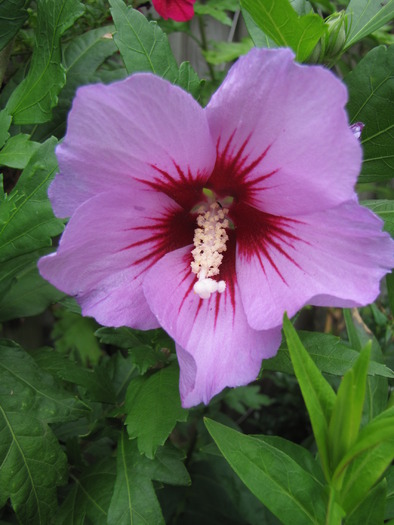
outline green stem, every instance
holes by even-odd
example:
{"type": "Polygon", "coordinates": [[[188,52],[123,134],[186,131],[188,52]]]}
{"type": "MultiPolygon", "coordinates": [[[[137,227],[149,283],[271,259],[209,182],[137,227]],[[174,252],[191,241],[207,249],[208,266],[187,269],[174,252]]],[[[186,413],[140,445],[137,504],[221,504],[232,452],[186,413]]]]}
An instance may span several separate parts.
{"type": "MultiPolygon", "coordinates": [[[[199,29],[201,37],[201,47],[204,51],[208,51],[208,47],[205,29],[205,26],[203,18],[200,14],[198,18],[199,29]]],[[[207,61],[207,65],[211,79],[214,83],[216,80],[215,72],[213,66],[209,63],[207,61]]]]}
{"type": "Polygon", "coordinates": [[[329,502],[328,502],[326,518],[325,525],[342,525],[342,519],[344,516],[344,512],[342,508],[336,503],[336,493],[334,489],[330,486],[329,502]]]}

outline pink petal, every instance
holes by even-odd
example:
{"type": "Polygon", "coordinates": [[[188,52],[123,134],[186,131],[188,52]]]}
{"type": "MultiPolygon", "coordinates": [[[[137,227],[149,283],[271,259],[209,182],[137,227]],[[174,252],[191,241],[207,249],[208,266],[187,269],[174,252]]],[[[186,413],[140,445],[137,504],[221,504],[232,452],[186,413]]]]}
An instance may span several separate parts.
{"type": "Polygon", "coordinates": [[[94,317],[102,324],[109,326],[128,326],[140,329],[150,329],[159,326],[146,301],[142,288],[142,282],[146,273],[165,253],[184,245],[186,240],[192,238],[194,225],[190,222],[189,217],[180,207],[164,194],[150,191],[141,191],[127,194],[112,192],[97,195],[84,203],[74,213],[63,235],[57,252],[39,260],[39,268],[42,275],[59,289],[75,297],[82,307],[83,314],[94,317]]]}
{"type": "Polygon", "coordinates": [[[195,3],[195,0],[152,0],[154,6],[158,14],[163,18],[167,20],[169,18],[179,22],[182,22],[190,20],[194,14],[193,4],[195,3]]]}
{"type": "Polygon", "coordinates": [[[358,205],[356,201],[350,201],[332,209],[295,218],[268,217],[254,209],[243,209],[243,218],[237,221],[237,275],[249,325],[256,329],[268,329],[280,323],[286,310],[291,317],[305,304],[345,307],[365,305],[374,301],[379,292],[379,281],[392,268],[394,261],[394,244],[389,235],[381,232],[382,222],[370,211],[358,205]]]}
{"type": "Polygon", "coordinates": [[[150,271],[144,281],[144,292],[151,309],[164,329],[175,339],[181,371],[180,388],[183,407],[189,407],[201,403],[208,403],[211,398],[227,386],[237,386],[246,384],[256,379],[260,369],[262,359],[273,356],[277,351],[281,338],[280,327],[266,331],[256,331],[250,328],[246,319],[234,270],[234,255],[226,258],[227,267],[220,273],[220,278],[227,280],[227,287],[224,293],[211,296],[209,300],[202,300],[192,290],[196,279],[190,268],[192,245],[167,254],[150,271]]]}
{"type": "Polygon", "coordinates": [[[211,131],[218,149],[218,159],[215,170],[208,184],[219,193],[232,195],[266,212],[284,215],[308,213],[335,206],[354,197],[354,185],[360,170],[362,155],[361,147],[349,127],[348,119],[344,107],[347,100],[347,89],[330,71],[318,66],[302,66],[293,62],[293,53],[287,49],[253,49],[245,56],[240,58],[230,71],[222,85],[213,96],[206,109],[211,131]]]}
{"type": "Polygon", "coordinates": [[[124,80],[108,85],[98,84],[81,87],[78,91],[69,115],[67,133],[63,142],[56,150],[60,171],[51,186],[49,193],[57,216],[70,216],[79,204],[99,193],[114,190],[127,191],[136,186],[136,179],[159,186],[165,184],[169,193],[173,193],[172,197],[188,204],[189,195],[195,191],[195,186],[203,186],[211,171],[215,161],[215,153],[203,109],[189,94],[165,80],[150,74],[136,74],[124,80]],[[178,190],[179,182],[183,184],[182,192],[178,190]]]}

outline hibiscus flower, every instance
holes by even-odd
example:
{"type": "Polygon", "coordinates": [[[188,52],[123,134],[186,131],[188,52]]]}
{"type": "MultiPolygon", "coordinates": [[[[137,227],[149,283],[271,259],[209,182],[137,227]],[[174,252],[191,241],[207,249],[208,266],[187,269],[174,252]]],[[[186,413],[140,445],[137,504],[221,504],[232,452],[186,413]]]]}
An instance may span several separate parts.
{"type": "Polygon", "coordinates": [[[152,74],[140,73],[110,85],[96,84],[79,88],[69,116],[66,137],[56,150],[60,171],[48,191],[57,217],[71,217],[56,252],[39,260],[40,273],[59,289],[77,298],[84,314],[107,326],[125,326],[145,330],[161,326],[175,339],[180,368],[180,390],[183,407],[206,403],[226,386],[241,386],[257,378],[262,359],[274,356],[280,343],[282,318],[285,311],[291,316],[306,304],[349,307],[371,303],[379,293],[379,281],[393,265],[393,244],[389,236],[381,231],[382,223],[373,213],[359,205],[354,190],[362,159],[361,145],[351,130],[344,107],[348,98],[346,88],[332,73],[319,66],[304,66],[294,63],[291,50],[252,50],[234,65],[206,108],[202,108],[187,92],[152,74]]]}
{"type": "Polygon", "coordinates": [[[194,16],[194,12],[193,5],[196,0],[152,0],[155,9],[160,16],[166,20],[170,18],[178,22],[184,22],[190,20],[194,16]]]}

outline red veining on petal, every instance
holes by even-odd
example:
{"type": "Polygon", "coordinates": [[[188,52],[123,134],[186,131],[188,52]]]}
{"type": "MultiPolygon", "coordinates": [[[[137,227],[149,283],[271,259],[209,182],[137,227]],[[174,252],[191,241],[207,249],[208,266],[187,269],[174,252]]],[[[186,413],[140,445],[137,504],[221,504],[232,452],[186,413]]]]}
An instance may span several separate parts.
{"type": "Polygon", "coordinates": [[[253,203],[254,195],[264,189],[260,184],[277,173],[279,168],[266,173],[262,170],[261,165],[263,161],[270,149],[271,145],[268,145],[255,159],[249,159],[249,154],[245,152],[250,139],[250,134],[239,147],[233,145],[236,131],[235,129],[222,150],[219,137],[216,148],[217,152],[217,157],[214,169],[206,185],[220,195],[225,196],[229,195],[234,197],[239,202],[244,202],[253,203]],[[255,172],[253,178],[247,178],[253,172],[255,172]],[[259,169],[261,174],[256,175],[259,169]]]}
{"type": "Polygon", "coordinates": [[[142,265],[141,274],[149,269],[161,258],[167,253],[188,245],[192,242],[195,225],[193,218],[184,210],[167,209],[163,211],[159,217],[151,218],[147,217],[143,220],[148,220],[149,224],[131,227],[129,231],[140,232],[146,232],[143,238],[123,248],[122,251],[135,248],[145,249],[145,254],[134,262],[135,265],[142,265]]]}
{"type": "Polygon", "coordinates": [[[187,174],[173,161],[178,177],[172,175],[163,169],[155,165],[149,165],[158,175],[152,179],[154,180],[136,179],[140,182],[154,190],[159,191],[164,193],[186,210],[190,210],[201,198],[201,192],[208,176],[200,173],[193,175],[188,167],[187,174]]]}
{"type": "Polygon", "coordinates": [[[266,275],[265,265],[268,264],[272,267],[283,282],[287,284],[285,279],[276,260],[276,256],[280,254],[297,267],[301,269],[294,257],[297,242],[306,242],[291,231],[294,224],[299,224],[300,221],[285,217],[272,215],[261,211],[242,203],[236,205],[231,211],[231,217],[234,221],[236,229],[238,251],[240,256],[245,258],[246,261],[250,261],[253,257],[257,257],[262,270],[266,275]]]}

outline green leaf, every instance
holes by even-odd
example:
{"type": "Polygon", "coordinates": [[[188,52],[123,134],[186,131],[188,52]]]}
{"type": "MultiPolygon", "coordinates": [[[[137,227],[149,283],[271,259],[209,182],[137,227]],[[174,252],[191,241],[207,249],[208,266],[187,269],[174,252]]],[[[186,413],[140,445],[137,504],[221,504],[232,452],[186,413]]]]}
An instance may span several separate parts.
{"type": "Polygon", "coordinates": [[[394,237],[394,200],[369,200],[361,202],[361,204],[367,207],[380,217],[384,222],[384,230],[394,237]]]}
{"type": "Polygon", "coordinates": [[[203,83],[199,78],[197,74],[191,66],[189,62],[182,62],[179,68],[179,73],[175,83],[187,91],[198,101],[200,94],[203,83]]]}
{"type": "Polygon", "coordinates": [[[386,475],[387,485],[387,493],[386,504],[385,519],[389,519],[394,518],[394,466],[391,466],[388,470],[386,475]]]}
{"type": "Polygon", "coordinates": [[[246,9],[242,9],[242,15],[249,34],[253,41],[256,47],[267,48],[274,48],[278,47],[273,40],[266,36],[262,30],[257,24],[249,13],[246,9]]]}
{"type": "Polygon", "coordinates": [[[322,484],[325,482],[323,473],[320,464],[314,455],[308,450],[302,446],[285,439],[278,436],[260,435],[254,435],[255,438],[261,440],[270,445],[280,450],[286,454],[299,464],[303,469],[310,473],[315,480],[322,484]]]}
{"type": "Polygon", "coordinates": [[[62,388],[51,375],[40,369],[31,356],[24,351],[16,344],[9,341],[1,340],[0,346],[0,493],[3,500],[10,497],[12,505],[21,523],[38,524],[49,523],[57,508],[56,493],[56,486],[65,482],[67,474],[65,456],[58,442],[46,424],[73,420],[85,416],[87,412],[86,407],[70,393],[62,388]]]}
{"type": "Polygon", "coordinates": [[[114,403],[116,399],[114,390],[109,377],[104,368],[96,368],[95,370],[83,367],[69,358],[60,354],[51,348],[43,348],[41,349],[32,351],[31,354],[35,361],[41,369],[49,373],[54,377],[63,381],[78,385],[89,392],[91,400],[106,403],[114,403]]]}
{"type": "Polygon", "coordinates": [[[167,36],[160,28],[156,22],[150,22],[138,11],[126,6],[123,0],[110,0],[112,17],[117,31],[114,36],[115,43],[118,47],[124,61],[127,70],[129,74],[137,71],[149,71],[169,80],[174,81],[178,75],[178,67],[169,45],[167,36]]]}
{"type": "Polygon", "coordinates": [[[158,345],[155,339],[155,331],[149,331],[142,333],[126,327],[122,327],[117,329],[109,328],[101,328],[97,330],[96,335],[100,340],[103,343],[126,349],[129,351],[131,362],[133,362],[142,376],[148,369],[156,367],[161,367],[168,362],[168,352],[166,347],[163,348],[161,344],[158,345]]]}
{"type": "Polygon", "coordinates": [[[189,91],[195,98],[199,97],[201,82],[188,62],[182,63],[179,69],[170,47],[167,36],[154,21],[149,22],[140,12],[129,7],[121,0],[110,0],[111,12],[117,32],[115,33],[114,38],[129,74],[140,71],[146,71],[151,72],[176,84],[189,91]]]}
{"type": "Polygon", "coordinates": [[[114,457],[108,457],[86,468],[78,478],[71,476],[74,481],[72,488],[67,497],[57,511],[55,525],[86,525],[89,523],[96,525],[108,525],[107,519],[109,506],[112,494],[116,476],[116,466],[114,457]]]}
{"type": "MultiPolygon", "coordinates": [[[[40,126],[34,131],[33,135],[35,139],[40,141],[45,140],[52,135],[59,137],[63,136],[65,132],[67,115],[70,109],[77,88],[82,85],[101,81],[101,72],[99,68],[106,59],[117,51],[117,47],[113,41],[112,34],[114,31],[114,26],[104,26],[73,37],[73,38],[68,44],[64,46],[62,63],[66,73],[66,82],[59,95],[58,100],[58,104],[53,111],[53,117],[49,123],[40,126]]],[[[125,68],[120,68],[115,71],[122,77],[126,75],[125,68]]]]}
{"type": "Polygon", "coordinates": [[[164,443],[178,421],[186,421],[189,412],[181,407],[179,392],[179,372],[176,366],[172,364],[147,378],[143,377],[132,381],[129,386],[126,397],[126,410],[128,415],[126,419],[127,430],[131,438],[137,438],[139,451],[149,458],[153,458],[158,447],[164,443]]]}
{"type": "Polygon", "coordinates": [[[334,470],[336,466],[352,445],[356,441],[360,426],[365,396],[366,382],[368,365],[371,351],[371,344],[369,344],[360,354],[358,359],[352,368],[345,375],[339,387],[329,426],[329,447],[331,468],[334,470]]]}
{"type": "Polygon", "coordinates": [[[286,47],[290,47],[295,51],[297,60],[301,62],[305,61],[312,52],[315,46],[325,31],[324,23],[320,16],[313,14],[309,14],[302,16],[298,16],[288,0],[242,0],[240,5],[248,11],[256,23],[268,37],[272,39],[278,46],[286,47]]]}
{"type": "Polygon", "coordinates": [[[370,491],[366,497],[360,504],[346,519],[346,525],[360,525],[361,523],[364,525],[384,524],[386,500],[387,484],[386,480],[382,480],[379,484],[370,491]]]}
{"type": "Polygon", "coordinates": [[[12,118],[5,110],[1,110],[3,111],[0,111],[0,148],[2,148],[10,136],[8,131],[10,127],[12,119],[12,118]]]}
{"type": "MultiPolygon", "coordinates": [[[[355,362],[359,356],[359,352],[350,348],[347,344],[338,337],[328,334],[315,332],[299,331],[298,334],[301,341],[310,356],[321,372],[327,373],[340,376],[344,375],[355,362]]],[[[284,341],[275,357],[263,361],[263,369],[277,371],[290,374],[294,374],[289,351],[284,341]]],[[[368,371],[368,375],[394,378],[394,372],[384,364],[376,361],[370,361],[368,371]]]]}
{"type": "MultiPolygon", "coordinates": [[[[351,310],[344,309],[344,316],[348,332],[351,345],[356,349],[360,351],[364,347],[371,341],[371,356],[376,361],[383,361],[383,355],[381,349],[377,340],[363,321],[357,309],[355,308],[351,310]]],[[[366,396],[364,408],[363,421],[364,423],[372,419],[386,408],[387,404],[388,381],[384,376],[377,377],[368,377],[367,382],[366,396]]]]}
{"type": "Polygon", "coordinates": [[[51,423],[73,420],[85,416],[87,412],[87,407],[76,399],[73,395],[62,388],[54,379],[52,375],[39,368],[31,356],[15,343],[5,340],[0,340],[0,350],[1,354],[0,367],[0,397],[2,401],[4,410],[21,413],[32,414],[44,422],[51,423]]]}
{"type": "Polygon", "coordinates": [[[373,485],[377,482],[394,458],[394,407],[383,412],[373,420],[368,423],[360,432],[357,440],[340,462],[333,475],[333,482],[340,494],[343,507],[347,512],[351,512],[359,505],[373,485]]]}
{"type": "Polygon", "coordinates": [[[57,510],[56,487],[65,483],[67,478],[67,468],[66,457],[57,440],[48,426],[28,412],[20,412],[17,407],[8,408],[5,401],[15,394],[11,391],[0,397],[0,498],[4,504],[7,498],[11,499],[11,504],[18,518],[19,522],[31,525],[50,523],[57,510]]]}
{"type": "MultiPolygon", "coordinates": [[[[361,143],[363,147],[364,157],[362,169],[359,182],[369,182],[382,181],[391,179],[394,168],[394,155],[392,146],[394,137],[394,78],[393,74],[394,66],[394,46],[387,47],[381,46],[372,49],[344,79],[349,91],[349,100],[347,108],[351,123],[362,121],[365,125],[361,137],[361,143]]],[[[394,0],[390,2],[394,7],[394,0]]]]}
{"type": "Polygon", "coordinates": [[[24,169],[29,161],[32,155],[37,151],[41,144],[28,140],[30,139],[29,135],[23,134],[18,134],[8,139],[5,145],[0,152],[0,165],[3,165],[18,169],[24,169]]]}
{"type": "MultiPolygon", "coordinates": [[[[1,293],[0,305],[0,320],[3,321],[36,315],[44,311],[50,303],[54,303],[64,297],[64,293],[58,290],[49,283],[42,279],[38,272],[36,260],[25,263],[22,257],[22,264],[19,270],[15,272],[16,266],[11,265],[16,263],[15,259],[6,264],[11,271],[12,275],[9,282],[2,282],[8,288],[1,293]]],[[[46,251],[41,254],[46,254],[46,251]]]]}
{"type": "Polygon", "coordinates": [[[94,335],[98,325],[94,320],[66,310],[57,310],[56,315],[58,319],[55,324],[52,332],[52,336],[55,341],[55,346],[57,350],[66,354],[70,353],[75,357],[82,361],[83,364],[97,364],[102,353],[96,337],[94,335]]]}
{"type": "Polygon", "coordinates": [[[394,18],[394,0],[386,0],[382,1],[374,0],[351,0],[345,12],[350,15],[349,31],[347,37],[346,48],[350,47],[356,42],[375,31],[394,18]]]}
{"type": "Polygon", "coordinates": [[[293,326],[285,314],[283,327],[289,350],[295,373],[306,405],[313,429],[322,464],[323,470],[327,479],[330,479],[329,457],[328,428],[336,398],[335,394],[330,385],[325,379],[302,344],[293,326]]]}
{"type": "Polygon", "coordinates": [[[241,479],[262,503],[286,525],[295,525],[320,524],[324,522],[325,510],[327,499],[324,487],[287,454],[271,445],[253,437],[243,435],[234,430],[206,418],[205,423],[208,430],[226,459],[241,479]]]}
{"type": "Polygon", "coordinates": [[[228,16],[227,11],[235,11],[240,7],[237,0],[213,0],[203,3],[197,2],[194,6],[194,11],[196,15],[208,15],[217,20],[221,23],[228,26],[232,27],[232,19],[228,16]]]}
{"type": "MultiPolygon", "coordinates": [[[[59,234],[63,229],[63,222],[54,217],[51,206],[47,196],[47,189],[54,175],[57,165],[54,150],[57,141],[53,139],[41,145],[39,149],[34,153],[12,192],[9,196],[4,195],[0,210],[0,262],[2,269],[0,276],[0,308],[4,313],[4,319],[9,318],[5,294],[10,288],[15,280],[21,280],[27,273],[31,271],[40,256],[46,254],[52,242],[52,237],[59,234]]],[[[35,283],[29,282],[28,289],[37,288],[42,284],[47,287],[46,283],[38,274],[33,272],[35,283]]],[[[47,306],[44,301],[42,310],[47,306]]],[[[31,311],[30,303],[27,310],[31,311]]]]}
{"type": "Polygon", "coordinates": [[[83,12],[83,7],[79,0],[41,0],[38,4],[36,39],[31,66],[28,75],[15,90],[8,101],[7,110],[12,116],[15,124],[35,124],[45,122],[51,119],[51,110],[57,103],[57,96],[65,81],[65,74],[64,69],[61,65],[61,58],[60,39],[63,34],[83,12]]]}
{"type": "Polygon", "coordinates": [[[225,394],[224,401],[230,408],[242,414],[243,414],[250,408],[257,410],[264,406],[270,405],[273,401],[267,396],[260,393],[260,387],[257,385],[250,385],[231,389],[225,394]]]}
{"type": "Polygon", "coordinates": [[[22,26],[28,15],[26,8],[30,2],[30,0],[2,0],[0,3],[0,49],[1,51],[16,34],[22,26]]]}
{"type": "Polygon", "coordinates": [[[63,223],[54,217],[51,206],[46,194],[48,186],[54,175],[57,165],[54,150],[57,141],[53,138],[41,146],[32,157],[26,168],[23,172],[10,196],[5,199],[6,205],[3,212],[3,204],[1,209],[0,222],[0,262],[5,262],[18,256],[32,253],[41,248],[51,246],[51,237],[60,233],[63,228],[63,223]]]}
{"type": "Polygon", "coordinates": [[[155,459],[151,460],[140,454],[134,441],[129,440],[123,431],[118,444],[117,463],[117,474],[113,494],[108,512],[108,525],[126,525],[131,523],[135,525],[164,525],[164,521],[151,480],[156,480],[166,483],[187,485],[190,480],[182,461],[182,453],[172,448],[165,448],[160,450],[155,459]]]}
{"type": "Polygon", "coordinates": [[[241,42],[213,42],[210,50],[202,52],[207,62],[216,65],[232,61],[236,59],[240,56],[246,54],[253,46],[252,40],[248,38],[244,38],[241,42]]]}

